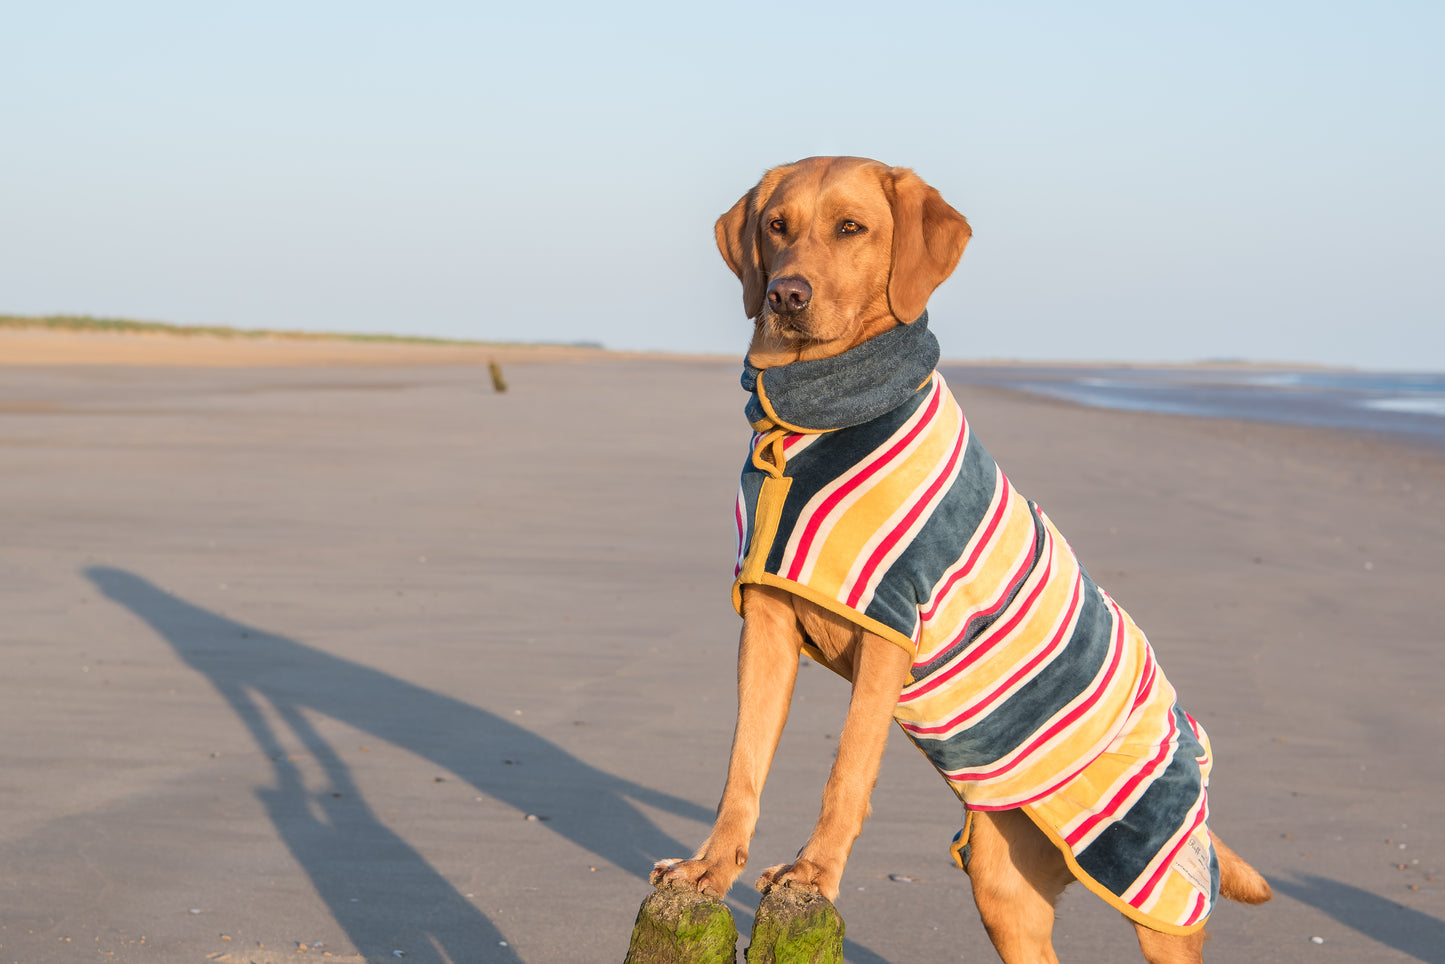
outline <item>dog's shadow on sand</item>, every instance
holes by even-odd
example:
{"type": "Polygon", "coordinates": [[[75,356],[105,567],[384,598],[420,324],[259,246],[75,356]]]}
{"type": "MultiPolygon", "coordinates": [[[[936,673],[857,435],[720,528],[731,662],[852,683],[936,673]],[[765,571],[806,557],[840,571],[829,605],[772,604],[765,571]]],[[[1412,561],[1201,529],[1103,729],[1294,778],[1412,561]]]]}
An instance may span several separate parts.
{"type": "MultiPolygon", "coordinates": [[[[390,959],[394,950],[404,948],[408,960],[436,964],[464,960],[521,962],[502,931],[417,851],[380,821],[354,782],[349,767],[306,717],[309,712],[329,717],[430,760],[487,795],[525,814],[570,813],[542,826],[644,881],[654,860],[692,851],[658,828],[633,802],[707,824],[715,814],[695,803],[599,770],[554,744],[484,709],[198,607],[125,570],[96,566],[83,572],[102,594],[130,610],[170,644],[185,663],[206,677],[230,706],[273,766],[276,785],[257,791],[273,825],[357,950],[368,959],[390,959]],[[306,787],[301,770],[289,760],[272,718],[280,718],[323,770],[329,783],[320,793],[306,787]],[[507,765],[506,760],[525,760],[526,766],[507,765]]],[[[882,957],[849,940],[846,955],[858,964],[888,964],[882,957]]],[[[744,935],[752,908],[730,899],[744,935]]],[[[618,930],[630,930],[631,918],[617,921],[618,930]]]]}
{"type": "Polygon", "coordinates": [[[1321,911],[1332,918],[1381,944],[1431,964],[1445,961],[1445,922],[1349,884],[1313,875],[1302,875],[1293,880],[1271,879],[1271,886],[1277,891],[1321,911]]]}

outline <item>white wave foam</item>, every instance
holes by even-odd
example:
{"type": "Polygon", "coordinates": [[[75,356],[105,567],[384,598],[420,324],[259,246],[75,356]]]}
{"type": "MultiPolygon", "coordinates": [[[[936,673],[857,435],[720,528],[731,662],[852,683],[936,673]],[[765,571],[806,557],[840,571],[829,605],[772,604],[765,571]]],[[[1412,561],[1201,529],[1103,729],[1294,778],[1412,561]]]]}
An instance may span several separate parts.
{"type": "Polygon", "coordinates": [[[1284,373],[1246,374],[1238,378],[1241,383],[1259,387],[1293,387],[1305,384],[1305,379],[1301,374],[1284,372],[1284,373]]]}
{"type": "Polygon", "coordinates": [[[1388,411],[1445,417],[1445,397],[1433,396],[1400,396],[1367,400],[1361,404],[1369,408],[1388,411]]]}

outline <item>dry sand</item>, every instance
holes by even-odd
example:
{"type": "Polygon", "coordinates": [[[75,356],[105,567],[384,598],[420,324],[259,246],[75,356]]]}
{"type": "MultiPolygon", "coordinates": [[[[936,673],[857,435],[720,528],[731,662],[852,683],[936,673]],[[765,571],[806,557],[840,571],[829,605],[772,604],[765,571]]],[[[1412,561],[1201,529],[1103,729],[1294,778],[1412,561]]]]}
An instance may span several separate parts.
{"type": "MultiPolygon", "coordinates": [[[[682,855],[703,837],[721,786],[733,714],[732,670],[738,621],[730,609],[731,503],[746,440],[734,363],[609,358],[608,363],[515,365],[508,394],[493,393],[483,364],[257,367],[0,365],[0,878],[0,962],[345,960],[619,962],[654,858],[682,855]]],[[[1214,738],[1213,826],[1276,884],[1277,900],[1256,910],[1226,903],[1212,921],[1211,961],[1445,961],[1445,753],[1440,584],[1445,568],[1445,460],[1436,452],[1342,433],[1088,409],[966,386],[959,394],[978,432],[1021,490],[1046,506],[1092,572],[1147,630],[1185,703],[1214,738]]],[[[855,964],[911,964],[993,958],[946,846],[960,819],[950,792],[897,735],[839,898],[855,964]]],[[[791,857],[814,819],[847,695],[841,682],[812,666],[804,670],[753,850],[758,868],[791,857]]],[[[1069,962],[1131,960],[1130,928],[1077,886],[1064,896],[1055,943],[1069,962]]],[[[743,933],[755,896],[734,891],[743,933]]]]}

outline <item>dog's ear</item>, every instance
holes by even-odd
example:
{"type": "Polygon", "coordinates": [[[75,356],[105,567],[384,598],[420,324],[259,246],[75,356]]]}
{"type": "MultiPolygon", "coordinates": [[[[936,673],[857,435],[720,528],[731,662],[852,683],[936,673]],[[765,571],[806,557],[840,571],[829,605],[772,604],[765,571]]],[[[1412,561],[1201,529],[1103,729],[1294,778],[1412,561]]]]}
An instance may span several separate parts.
{"type": "Polygon", "coordinates": [[[725,262],[742,282],[745,313],[749,318],[755,318],[762,310],[767,278],[761,259],[759,247],[759,216],[757,200],[760,184],[745,195],[715,222],[716,243],[725,262]]]}
{"type": "Polygon", "coordinates": [[[936,190],[907,168],[892,168],[883,174],[883,186],[891,204],[894,223],[888,297],[891,312],[902,322],[911,323],[922,314],[933,291],[954,271],[971,236],[971,229],[966,219],[947,203],[936,190]]]}

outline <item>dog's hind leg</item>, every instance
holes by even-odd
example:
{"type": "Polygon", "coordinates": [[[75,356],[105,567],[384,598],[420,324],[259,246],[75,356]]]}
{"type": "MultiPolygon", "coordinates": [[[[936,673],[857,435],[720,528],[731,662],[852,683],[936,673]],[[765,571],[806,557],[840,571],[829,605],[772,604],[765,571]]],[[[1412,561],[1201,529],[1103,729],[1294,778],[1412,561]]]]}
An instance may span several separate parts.
{"type": "Polygon", "coordinates": [[[1058,850],[1022,811],[1015,810],[998,812],[973,811],[966,870],[970,875],[975,901],[986,929],[1004,964],[1059,964],[1051,943],[1055,902],[1073,877],[1058,850]]]}
{"type": "Polygon", "coordinates": [[[1142,953],[1149,964],[1203,964],[1202,950],[1207,937],[1202,928],[1189,935],[1167,935],[1150,929],[1136,922],[1131,922],[1135,927],[1142,953]]]}
{"type": "MultiPolygon", "coordinates": [[[[1221,872],[1221,896],[1232,900],[1254,904],[1268,901],[1272,896],[1271,889],[1263,877],[1211,832],[1211,837],[1219,860],[1221,872]]],[[[1184,936],[1166,935],[1149,929],[1135,922],[1134,923],[1142,952],[1149,964],[1202,964],[1202,949],[1207,937],[1203,930],[1184,936]]]]}
{"type": "Polygon", "coordinates": [[[1221,896],[1231,900],[1251,904],[1264,903],[1272,898],[1272,890],[1263,876],[1240,857],[1211,831],[1211,837],[1219,860],[1221,876],[1221,896]]]}

